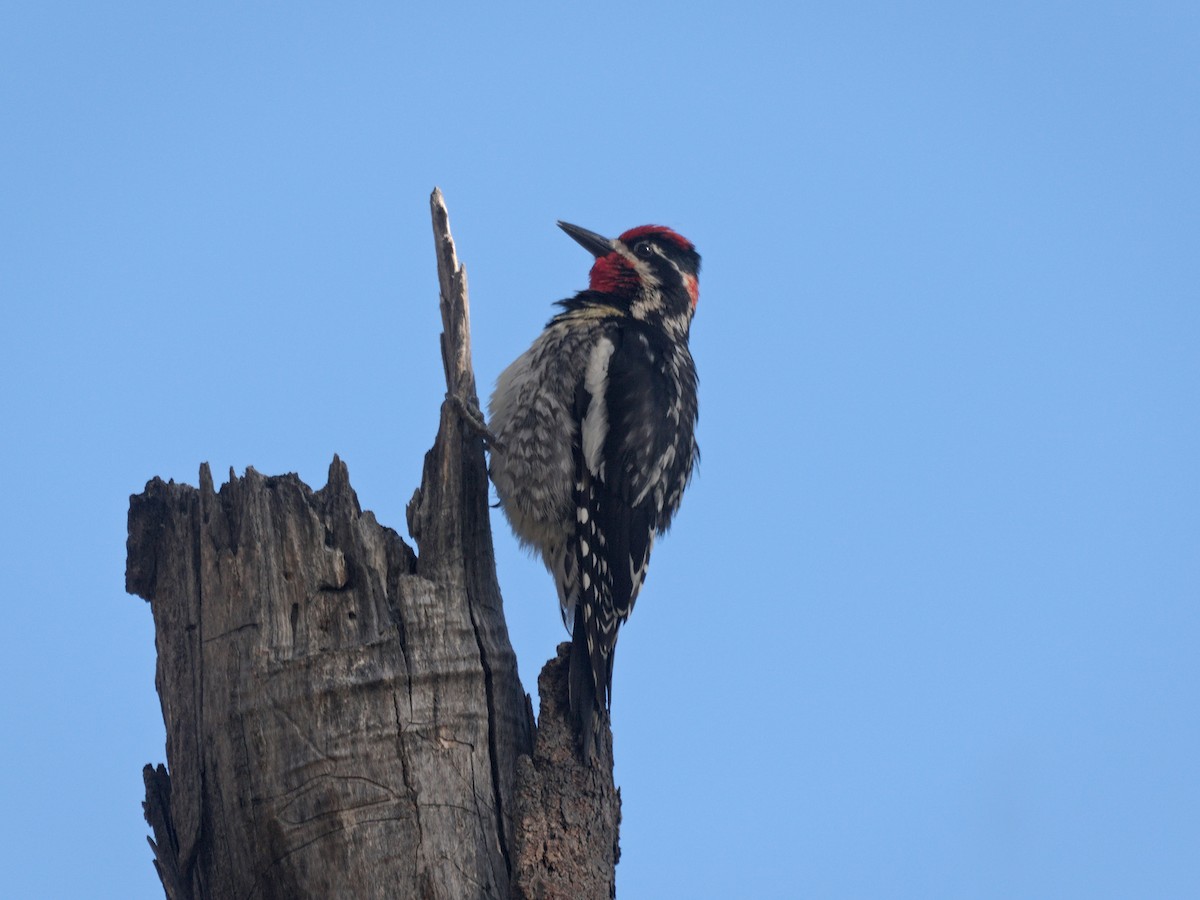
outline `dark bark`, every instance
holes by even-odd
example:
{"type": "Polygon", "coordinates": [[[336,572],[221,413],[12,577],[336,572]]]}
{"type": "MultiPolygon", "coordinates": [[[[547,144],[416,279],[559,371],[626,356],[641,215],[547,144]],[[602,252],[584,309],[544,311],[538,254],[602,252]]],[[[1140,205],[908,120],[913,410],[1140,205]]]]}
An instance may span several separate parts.
{"type": "Polygon", "coordinates": [[[581,765],[578,760],[578,741],[568,703],[568,658],[570,642],[559,644],[557,656],[545,665],[539,677],[540,712],[534,754],[518,759],[517,831],[513,896],[525,900],[545,898],[615,898],[615,866],[619,859],[620,792],[614,785],[611,734],[606,717],[596,723],[602,737],[600,752],[594,753],[590,764],[581,765]]]}
{"type": "Polygon", "coordinates": [[[326,486],[315,493],[293,476],[265,477],[251,469],[216,490],[208,466],[201,466],[199,488],[153,480],[130,504],[126,588],[150,601],[156,626],[157,685],[167,729],[167,768],[146,766],[146,809],[158,871],[169,900],[212,898],[469,897],[609,897],[612,893],[619,797],[612,785],[611,741],[590,767],[580,763],[565,715],[562,658],[543,671],[541,729],[535,744],[531,709],[518,679],[496,581],[487,504],[488,488],[482,443],[459,409],[477,403],[471,364],[465,274],[457,262],[441,195],[435,191],[433,207],[443,311],[442,347],[449,395],[420,485],[408,507],[408,524],[420,554],[359,506],[344,464],[335,456],[326,486]]]}

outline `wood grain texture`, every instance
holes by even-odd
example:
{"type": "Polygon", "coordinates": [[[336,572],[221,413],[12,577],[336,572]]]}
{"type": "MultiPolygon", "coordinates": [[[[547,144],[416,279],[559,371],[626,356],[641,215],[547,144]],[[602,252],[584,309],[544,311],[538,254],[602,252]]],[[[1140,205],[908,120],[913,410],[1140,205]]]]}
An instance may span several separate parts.
{"type": "MultiPolygon", "coordinates": [[[[407,516],[420,555],[360,506],[345,465],[335,455],[326,486],[314,492],[294,475],[266,477],[251,469],[216,489],[207,465],[201,467],[198,488],[154,479],[130,502],[126,589],[150,601],[156,629],[157,685],[167,730],[167,766],[146,766],[146,809],[158,871],[168,898],[470,898],[611,896],[619,797],[611,785],[611,746],[601,769],[583,765],[574,752],[564,706],[542,699],[543,733],[535,755],[531,705],[519,682],[496,579],[488,510],[488,485],[482,442],[448,399],[407,516]],[[530,850],[544,835],[577,851],[538,855],[530,850]],[[587,866],[591,876],[543,877],[545,867],[587,866]],[[550,811],[577,808],[563,821],[550,811]],[[597,873],[595,859],[606,860],[607,876],[597,873]]],[[[442,347],[448,395],[477,405],[471,362],[465,273],[457,260],[440,192],[432,199],[443,321],[442,347]]]]}

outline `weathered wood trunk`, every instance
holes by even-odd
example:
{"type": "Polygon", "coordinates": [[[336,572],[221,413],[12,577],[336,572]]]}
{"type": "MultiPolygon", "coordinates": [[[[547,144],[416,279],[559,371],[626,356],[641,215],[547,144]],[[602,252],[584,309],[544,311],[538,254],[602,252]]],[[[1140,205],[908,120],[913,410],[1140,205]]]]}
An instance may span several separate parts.
{"type": "MultiPolygon", "coordinates": [[[[344,464],[335,456],[326,486],[315,493],[293,476],[265,477],[251,469],[216,490],[207,466],[201,467],[199,488],[153,479],[130,505],[126,588],[150,601],[156,626],[157,684],[166,724],[168,768],[146,766],[146,808],[158,870],[168,898],[404,898],[613,897],[620,798],[612,783],[611,741],[590,767],[580,763],[565,712],[565,658],[562,653],[543,670],[540,732],[518,678],[494,571],[483,444],[449,399],[407,518],[420,555],[359,505],[344,464]]],[[[442,346],[449,394],[477,404],[471,364],[465,274],[457,263],[442,197],[435,191],[433,202],[444,328],[442,346]]]]}

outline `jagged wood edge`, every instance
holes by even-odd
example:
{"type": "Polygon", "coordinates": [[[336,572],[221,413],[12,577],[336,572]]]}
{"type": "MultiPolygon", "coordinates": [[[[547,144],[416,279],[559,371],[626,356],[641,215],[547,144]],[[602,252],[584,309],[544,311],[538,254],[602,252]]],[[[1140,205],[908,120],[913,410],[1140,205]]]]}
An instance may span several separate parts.
{"type": "Polygon", "coordinates": [[[408,506],[408,529],[419,546],[418,571],[429,578],[462,578],[483,671],[488,714],[489,755],[502,854],[511,876],[513,864],[515,785],[518,758],[531,754],[534,726],[529,697],[520,686],[503,611],[495,565],[488,502],[489,484],[482,440],[477,430],[464,421],[464,410],[478,410],[470,340],[470,312],[466,270],[459,261],[443,194],[435,187],[430,200],[443,328],[440,344],[447,391],[434,447],[427,453],[421,485],[408,506]],[[497,669],[512,672],[512,678],[497,678],[497,669]]]}
{"type": "MultiPolygon", "coordinates": [[[[613,778],[612,738],[607,716],[601,720],[601,749],[589,765],[581,762],[566,700],[568,643],[562,643],[555,657],[546,663],[539,678],[541,727],[535,727],[529,709],[529,729],[535,745],[509,760],[500,761],[493,739],[493,765],[513,763],[516,771],[515,801],[504,813],[517,816],[504,855],[510,865],[512,897],[519,898],[554,896],[615,897],[615,866],[619,859],[620,795],[613,778]]],[[[443,406],[442,430],[458,436],[468,447],[464,452],[484,473],[482,484],[486,503],[487,484],[482,439],[462,418],[462,407],[479,410],[471,353],[469,301],[465,268],[459,263],[443,194],[435,188],[430,200],[437,256],[443,325],[441,345],[448,400],[443,406]]],[[[481,654],[489,684],[489,710],[495,723],[486,652],[481,644],[481,654]]],[[[489,529],[486,542],[489,571],[496,577],[489,529]]],[[[496,785],[506,783],[494,769],[496,785]]],[[[466,483],[481,483],[468,476],[466,483]]]]}

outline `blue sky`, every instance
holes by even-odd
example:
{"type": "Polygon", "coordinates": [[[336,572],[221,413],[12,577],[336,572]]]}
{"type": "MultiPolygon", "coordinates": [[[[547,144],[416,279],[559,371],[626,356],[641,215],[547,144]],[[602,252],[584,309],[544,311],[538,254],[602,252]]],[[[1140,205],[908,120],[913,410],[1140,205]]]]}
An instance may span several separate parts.
{"type": "MultiPolygon", "coordinates": [[[[608,234],[650,221],[671,225],[695,240],[705,260],[692,346],[701,375],[701,468],[620,643],[614,685],[617,775],[624,796],[620,897],[1200,897],[1200,289],[1200,7],[1183,3],[659,4],[276,5],[5,4],[0,25],[0,287],[3,315],[0,566],[8,589],[0,754],[0,897],[160,897],[141,820],[141,765],[165,760],[149,607],[123,592],[126,503],[154,474],[196,484],[198,466],[296,473],[318,487],[335,452],[346,460],[362,505],[400,531],[443,395],[428,194],[441,185],[471,282],[476,370],[483,387],[536,335],[555,301],[584,286],[589,258],[553,226],[559,217],[608,234]]],[[[550,580],[496,519],[497,563],[526,689],[563,633],[550,580]]]]}

